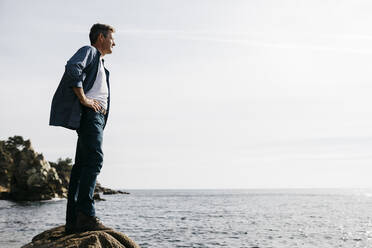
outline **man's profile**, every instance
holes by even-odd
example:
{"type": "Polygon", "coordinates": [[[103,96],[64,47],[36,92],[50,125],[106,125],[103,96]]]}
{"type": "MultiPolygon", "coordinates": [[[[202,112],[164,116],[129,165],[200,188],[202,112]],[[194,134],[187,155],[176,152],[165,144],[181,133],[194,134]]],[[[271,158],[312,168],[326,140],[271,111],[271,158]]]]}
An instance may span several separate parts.
{"type": "Polygon", "coordinates": [[[103,56],[112,53],[112,48],[116,45],[112,36],[115,31],[111,26],[97,23],[91,27],[89,35],[91,45],[80,48],[68,61],[65,67],[65,71],[57,89],[53,97],[49,124],[53,126],[61,126],[70,129],[76,130],[78,137],[74,164],[71,171],[68,194],[65,231],[69,233],[108,229],[99,220],[96,216],[93,196],[97,177],[103,164],[103,153],[102,149],[103,133],[106,124],[110,106],[110,95],[109,72],[104,66],[103,56]]]}

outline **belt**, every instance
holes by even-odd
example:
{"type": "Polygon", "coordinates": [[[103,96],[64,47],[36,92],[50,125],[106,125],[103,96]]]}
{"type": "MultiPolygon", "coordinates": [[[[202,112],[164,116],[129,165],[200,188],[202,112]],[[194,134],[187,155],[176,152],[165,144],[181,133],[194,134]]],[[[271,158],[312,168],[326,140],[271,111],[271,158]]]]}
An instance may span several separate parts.
{"type": "Polygon", "coordinates": [[[104,115],[108,114],[107,113],[107,110],[103,108],[101,108],[97,111],[100,113],[104,115]]]}

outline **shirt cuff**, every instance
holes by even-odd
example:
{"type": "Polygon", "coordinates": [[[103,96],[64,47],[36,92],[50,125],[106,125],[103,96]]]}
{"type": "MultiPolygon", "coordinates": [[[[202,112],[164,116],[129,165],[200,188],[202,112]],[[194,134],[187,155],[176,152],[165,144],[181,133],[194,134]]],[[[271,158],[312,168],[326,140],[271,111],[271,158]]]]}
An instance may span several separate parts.
{"type": "Polygon", "coordinates": [[[83,84],[82,81],[76,81],[78,82],[73,82],[71,85],[72,87],[83,88],[83,84]]]}

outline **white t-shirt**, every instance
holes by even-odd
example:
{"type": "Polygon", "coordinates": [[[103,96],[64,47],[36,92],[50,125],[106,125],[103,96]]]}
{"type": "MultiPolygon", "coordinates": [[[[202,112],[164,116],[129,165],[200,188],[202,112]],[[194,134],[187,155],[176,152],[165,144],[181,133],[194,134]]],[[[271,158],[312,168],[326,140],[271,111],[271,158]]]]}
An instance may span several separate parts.
{"type": "Polygon", "coordinates": [[[100,103],[101,107],[107,110],[108,94],[108,90],[106,78],[106,75],[102,61],[102,59],[100,59],[99,66],[95,82],[94,82],[93,86],[86,94],[87,97],[93,99],[97,100],[100,103]]]}

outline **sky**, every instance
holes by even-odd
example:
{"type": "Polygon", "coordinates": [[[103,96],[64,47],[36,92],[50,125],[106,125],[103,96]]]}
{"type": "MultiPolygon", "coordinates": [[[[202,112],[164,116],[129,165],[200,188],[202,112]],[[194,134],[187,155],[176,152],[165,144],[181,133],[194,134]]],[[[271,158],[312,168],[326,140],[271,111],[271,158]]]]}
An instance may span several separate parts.
{"type": "Polygon", "coordinates": [[[112,25],[116,28],[114,53],[105,56],[105,66],[110,70],[111,98],[110,116],[104,134],[104,165],[98,179],[105,186],[126,189],[198,189],[221,188],[291,188],[372,187],[372,15],[371,1],[331,0],[324,1],[284,0],[119,0],[95,1],[0,0],[0,21],[2,28],[0,62],[0,107],[1,111],[0,140],[17,134],[31,140],[33,147],[49,161],[74,156],[77,137],[75,131],[48,126],[51,101],[63,73],[66,62],[80,47],[89,44],[88,34],[91,26],[98,22],[112,25]]]}

